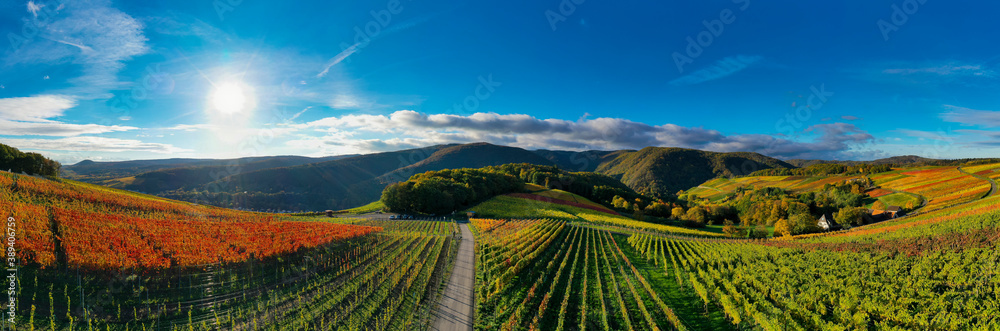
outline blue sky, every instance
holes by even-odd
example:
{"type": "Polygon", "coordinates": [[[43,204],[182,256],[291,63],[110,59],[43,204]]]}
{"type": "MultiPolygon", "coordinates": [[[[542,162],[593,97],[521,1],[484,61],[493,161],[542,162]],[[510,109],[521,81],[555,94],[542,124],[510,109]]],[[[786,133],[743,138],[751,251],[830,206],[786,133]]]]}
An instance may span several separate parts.
{"type": "Polygon", "coordinates": [[[299,1],[283,3],[241,0],[185,1],[14,1],[0,3],[0,111],[0,142],[65,162],[183,157],[216,158],[267,155],[334,155],[385,151],[439,144],[483,141],[533,149],[636,149],[648,146],[675,146],[720,151],[753,151],[783,158],[867,159],[910,154],[941,158],[988,157],[1000,156],[1000,39],[991,16],[1000,5],[975,1],[855,1],[821,2],[740,0],[712,1],[596,1],[592,0],[451,2],[441,1],[299,1]]]}

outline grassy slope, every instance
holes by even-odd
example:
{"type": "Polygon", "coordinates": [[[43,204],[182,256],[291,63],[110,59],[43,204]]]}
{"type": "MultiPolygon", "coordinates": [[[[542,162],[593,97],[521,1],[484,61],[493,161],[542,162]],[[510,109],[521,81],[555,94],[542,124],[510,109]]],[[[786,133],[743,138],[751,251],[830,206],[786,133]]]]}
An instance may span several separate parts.
{"type": "Polygon", "coordinates": [[[374,212],[379,211],[384,209],[385,207],[384,203],[380,200],[365,205],[349,209],[342,210],[345,212],[353,214],[362,214],[374,212]]]}
{"type": "MultiPolygon", "coordinates": [[[[913,206],[919,206],[921,202],[919,198],[911,194],[903,193],[895,193],[884,196],[877,198],[888,206],[896,206],[905,207],[908,202],[913,202],[913,206]]],[[[871,208],[871,203],[867,207],[871,208]]]]}

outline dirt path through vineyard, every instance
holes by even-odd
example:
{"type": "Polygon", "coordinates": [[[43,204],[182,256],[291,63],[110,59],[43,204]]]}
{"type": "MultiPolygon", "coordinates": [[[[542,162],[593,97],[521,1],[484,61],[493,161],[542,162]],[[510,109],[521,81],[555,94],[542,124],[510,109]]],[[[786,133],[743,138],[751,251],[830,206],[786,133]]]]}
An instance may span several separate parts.
{"type": "Polygon", "coordinates": [[[453,270],[444,294],[435,313],[436,319],[432,327],[433,330],[472,330],[474,322],[474,288],[475,274],[474,237],[467,224],[463,223],[460,227],[462,237],[453,270]]]}

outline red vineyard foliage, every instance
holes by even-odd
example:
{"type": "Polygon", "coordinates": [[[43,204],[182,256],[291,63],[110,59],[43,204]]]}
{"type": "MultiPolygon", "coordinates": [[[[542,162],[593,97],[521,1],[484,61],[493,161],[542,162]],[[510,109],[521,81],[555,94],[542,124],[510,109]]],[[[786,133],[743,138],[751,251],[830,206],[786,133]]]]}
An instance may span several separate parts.
{"type": "MultiPolygon", "coordinates": [[[[44,207],[26,204],[13,201],[8,201],[10,196],[0,192],[0,216],[3,216],[5,229],[8,217],[13,218],[14,222],[16,257],[25,262],[34,262],[44,266],[55,264],[55,244],[47,212],[44,207]]],[[[0,191],[5,190],[0,187],[0,191]]]]}
{"type": "Polygon", "coordinates": [[[876,198],[892,194],[895,192],[879,188],[869,191],[868,194],[871,197],[876,198]]]}
{"type": "Polygon", "coordinates": [[[198,265],[223,262],[239,262],[254,258],[263,258],[293,252],[303,248],[310,248],[332,242],[365,235],[383,230],[377,227],[311,222],[216,222],[196,220],[184,221],[149,219],[92,213],[54,208],[53,215],[58,225],[68,264],[96,268],[161,268],[198,265]]]}

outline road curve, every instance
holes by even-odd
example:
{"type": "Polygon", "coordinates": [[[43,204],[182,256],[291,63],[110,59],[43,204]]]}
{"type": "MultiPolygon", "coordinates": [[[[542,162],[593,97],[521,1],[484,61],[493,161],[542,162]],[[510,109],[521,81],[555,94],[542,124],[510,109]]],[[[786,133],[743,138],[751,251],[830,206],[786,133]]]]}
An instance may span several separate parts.
{"type": "Polygon", "coordinates": [[[988,195],[983,198],[990,197],[997,194],[998,190],[998,183],[992,179],[988,177],[967,172],[960,165],[957,169],[961,172],[980,179],[988,181],[991,185],[991,190],[988,195]]]}
{"type": "Polygon", "coordinates": [[[461,237],[454,267],[444,294],[437,308],[434,313],[435,319],[431,329],[448,331],[457,330],[473,330],[474,318],[474,288],[475,274],[474,237],[467,224],[460,224],[461,237]]]}

